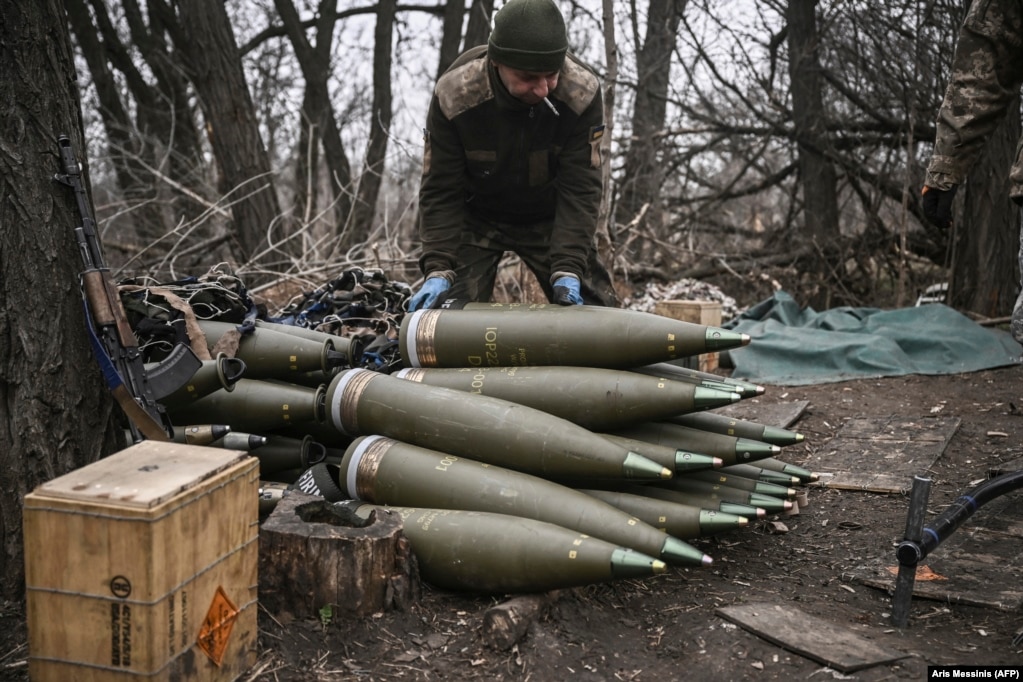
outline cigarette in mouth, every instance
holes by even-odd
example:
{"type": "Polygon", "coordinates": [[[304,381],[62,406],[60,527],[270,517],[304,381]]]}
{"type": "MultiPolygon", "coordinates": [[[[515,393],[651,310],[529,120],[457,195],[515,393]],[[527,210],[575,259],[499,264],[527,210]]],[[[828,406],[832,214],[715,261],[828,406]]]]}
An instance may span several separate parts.
{"type": "Polygon", "coordinates": [[[543,98],[544,103],[548,106],[555,116],[560,116],[560,114],[555,106],[547,97],[543,98]]]}

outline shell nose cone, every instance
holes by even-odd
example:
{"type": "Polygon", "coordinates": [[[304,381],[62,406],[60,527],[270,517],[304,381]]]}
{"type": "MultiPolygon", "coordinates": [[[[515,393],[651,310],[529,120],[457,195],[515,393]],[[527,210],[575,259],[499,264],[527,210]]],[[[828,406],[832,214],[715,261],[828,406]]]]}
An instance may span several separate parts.
{"type": "Polygon", "coordinates": [[[668,536],[661,549],[661,558],[669,564],[683,566],[705,566],[710,564],[711,558],[695,547],[674,537],[668,536]]]}
{"type": "Polygon", "coordinates": [[[626,456],[622,466],[623,475],[627,478],[632,479],[661,480],[671,479],[674,473],[669,469],[641,455],[630,451],[626,456]]]}
{"type": "Polygon", "coordinates": [[[705,342],[708,351],[716,351],[732,349],[748,345],[752,338],[747,334],[732,331],[716,327],[708,327],[706,331],[705,342]]]}

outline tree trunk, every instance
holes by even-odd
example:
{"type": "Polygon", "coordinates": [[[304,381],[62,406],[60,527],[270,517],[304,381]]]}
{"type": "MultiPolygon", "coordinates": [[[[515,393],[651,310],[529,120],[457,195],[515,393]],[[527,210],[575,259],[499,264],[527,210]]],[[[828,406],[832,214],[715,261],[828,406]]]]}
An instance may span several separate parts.
{"type": "Polygon", "coordinates": [[[462,26],[465,13],[465,0],[447,0],[444,6],[438,68],[436,78],[437,80],[451,64],[459,54],[462,40],[462,26]]]}
{"type": "Polygon", "coordinates": [[[494,10],[494,0],[471,0],[470,13],[463,44],[463,51],[475,46],[488,42],[494,10]]]}
{"type": "Polygon", "coordinates": [[[200,147],[200,139],[190,107],[186,81],[169,54],[158,17],[149,15],[152,27],[146,25],[136,0],[123,0],[124,16],[129,28],[132,46],[141,54],[155,81],[152,85],[140,72],[136,53],[124,46],[120,33],[109,17],[103,0],[90,0],[97,31],[102,38],[103,56],[112,68],[120,72],[135,103],[134,122],[131,127],[132,145],[119,148],[111,141],[112,156],[131,156],[125,165],[139,165],[136,161],[143,160],[171,180],[170,184],[148,169],[142,175],[152,182],[160,203],[165,207],[163,223],[170,227],[197,217],[205,208],[188,193],[210,196],[205,186],[205,165],[200,147]],[[171,183],[179,185],[187,190],[183,192],[171,183]]]}
{"type": "Polygon", "coordinates": [[[180,0],[175,4],[177,14],[162,0],[156,0],[150,5],[159,15],[181,55],[185,69],[198,95],[205,118],[206,133],[221,170],[220,193],[230,197],[235,234],[243,254],[248,260],[257,257],[261,248],[267,246],[266,233],[281,215],[267,154],[260,135],[253,105],[233,32],[223,3],[203,0],[180,0]]]}
{"type": "MultiPolygon", "coordinates": [[[[125,203],[132,207],[130,217],[133,225],[128,236],[146,243],[156,240],[170,230],[173,224],[165,223],[157,202],[155,177],[141,162],[142,153],[140,141],[132,136],[133,125],[121,99],[122,87],[117,83],[109,64],[106,49],[94,27],[84,0],[66,0],[65,5],[71,26],[90,72],[100,106],[99,110],[108,142],[108,150],[125,203]]],[[[152,166],[154,162],[150,153],[145,160],[152,166]]]]}
{"type": "Polygon", "coordinates": [[[598,213],[595,235],[595,245],[600,261],[605,265],[614,283],[615,249],[611,207],[611,165],[612,139],[615,129],[614,111],[616,90],[615,85],[618,75],[618,49],[614,26],[614,10],[612,0],[602,0],[602,10],[604,27],[605,54],[607,65],[607,72],[602,92],[605,131],[600,144],[603,164],[602,173],[602,190],[598,213]]]}
{"type": "Polygon", "coordinates": [[[306,88],[303,101],[296,174],[296,208],[300,212],[303,225],[318,212],[316,183],[320,144],[323,144],[334,204],[335,228],[340,232],[349,220],[351,209],[351,169],[340,135],[329,95],[328,80],[332,76],[330,60],[337,16],[333,0],[321,0],[316,23],[316,43],[314,48],[307,38],[296,8],[291,0],[275,0],[275,4],[295,53],[304,77],[306,88]]]}
{"type": "Polygon", "coordinates": [[[953,307],[988,317],[1006,316],[1011,314],[1019,281],[1018,253],[1019,245],[1019,209],[1009,198],[1009,171],[1015,159],[1016,143],[1021,133],[1020,106],[1017,98],[1005,119],[992,134],[964,186],[963,218],[954,225],[952,271],[948,300],[953,307]]]}
{"type": "Polygon", "coordinates": [[[66,14],[61,0],[5,3],[0,11],[0,68],[9,90],[0,101],[0,256],[0,441],[6,445],[0,449],[0,535],[4,550],[0,559],[0,589],[5,599],[21,600],[24,596],[24,577],[21,499],[38,484],[93,461],[123,445],[123,436],[110,418],[115,404],[104,387],[85,332],[85,320],[77,283],[82,266],[72,229],[81,224],[70,190],[52,181],[59,168],[57,138],[61,133],[69,135],[80,160],[84,160],[82,124],[66,14]]]}
{"type": "Polygon", "coordinates": [[[384,170],[391,123],[393,115],[391,82],[392,50],[392,40],[396,9],[396,0],[379,0],[374,40],[373,81],[373,98],[368,143],[362,173],[359,180],[353,219],[350,226],[351,232],[343,236],[342,245],[359,245],[367,241],[373,223],[384,170]]]}
{"type": "MultiPolygon", "coordinates": [[[[788,33],[790,87],[794,134],[798,149],[798,161],[803,199],[804,230],[807,241],[822,248],[836,239],[839,235],[836,171],[824,152],[828,146],[819,59],[819,47],[815,11],[817,0],[789,0],[786,10],[788,33]]],[[[826,264],[822,261],[817,269],[822,273],[826,272],[826,264]]]]}
{"type": "MultiPolygon", "coordinates": [[[[128,23],[133,45],[139,50],[153,74],[155,85],[149,89],[148,99],[135,98],[148,103],[139,110],[139,130],[156,148],[156,157],[161,158],[166,156],[165,167],[161,166],[161,171],[166,172],[172,180],[196,195],[213,199],[207,182],[210,163],[206,162],[187,79],[168,42],[168,37],[159,12],[148,12],[149,26],[146,26],[136,0],[123,0],[125,16],[128,23]]],[[[169,193],[171,217],[174,224],[195,219],[205,211],[206,207],[187,192],[168,187],[162,191],[169,193]]],[[[225,247],[222,254],[213,255],[219,260],[229,259],[229,250],[225,247]]]]}
{"type": "MultiPolygon", "coordinates": [[[[664,177],[663,155],[656,136],[665,126],[666,106],[672,56],[678,27],[686,5],[686,0],[651,0],[648,9],[645,41],[637,56],[637,85],[633,110],[632,139],[627,152],[617,219],[619,224],[629,223],[642,213],[644,205],[650,206],[637,225],[641,229],[648,226],[654,235],[660,234],[662,212],[659,197],[664,177]]],[[[639,262],[650,262],[650,258],[637,253],[639,262]]]]}

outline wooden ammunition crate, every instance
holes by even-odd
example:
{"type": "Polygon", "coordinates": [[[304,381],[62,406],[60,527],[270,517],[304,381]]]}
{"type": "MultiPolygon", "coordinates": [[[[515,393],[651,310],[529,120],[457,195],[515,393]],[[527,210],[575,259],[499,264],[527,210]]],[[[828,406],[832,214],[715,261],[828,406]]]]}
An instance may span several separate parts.
{"type": "Polygon", "coordinates": [[[257,641],[258,531],[258,460],[241,451],[164,442],[145,441],[42,485],[25,496],[23,514],[29,643],[29,673],[33,682],[75,680],[79,682],[131,680],[234,680],[255,663],[257,641]]]}
{"type": "MultiPolygon", "coordinates": [[[[680,300],[667,300],[657,302],[654,309],[654,313],[665,317],[708,326],[720,327],[722,320],[722,307],[720,302],[710,301],[680,300]]],[[[684,365],[689,368],[705,372],[712,372],[719,367],[719,358],[717,352],[703,353],[690,359],[684,365]]]]}

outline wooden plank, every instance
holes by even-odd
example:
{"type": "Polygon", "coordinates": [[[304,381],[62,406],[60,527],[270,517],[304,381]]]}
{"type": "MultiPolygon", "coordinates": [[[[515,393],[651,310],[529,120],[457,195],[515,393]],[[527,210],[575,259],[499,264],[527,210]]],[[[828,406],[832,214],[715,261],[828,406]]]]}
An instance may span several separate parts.
{"type": "Polygon", "coordinates": [[[857,418],[848,420],[830,441],[804,465],[818,472],[834,474],[823,478],[818,485],[831,488],[887,493],[903,493],[911,488],[913,475],[925,474],[942,454],[961,423],[960,418],[938,417],[917,418],[893,415],[884,417],[857,418]]]}
{"type": "MultiPolygon", "coordinates": [[[[1003,578],[992,577],[990,566],[982,566],[968,560],[953,561],[949,560],[940,563],[940,571],[934,571],[946,580],[924,582],[917,580],[913,586],[914,599],[930,599],[944,603],[963,604],[1007,611],[1017,611],[1023,603],[1023,592],[1017,589],[1011,589],[1013,579],[1007,572],[1003,578]]],[[[895,577],[887,568],[867,575],[854,576],[857,583],[893,594],[895,590],[895,577]]],[[[891,571],[897,571],[897,566],[890,566],[891,571]]]]}
{"type": "Polygon", "coordinates": [[[886,441],[891,442],[904,442],[923,441],[938,442],[947,440],[947,425],[951,422],[959,422],[958,418],[927,417],[923,418],[912,418],[894,415],[885,417],[854,418],[848,420],[836,434],[835,439],[862,439],[874,442],[886,441]]]}
{"type": "MultiPolygon", "coordinates": [[[[1014,612],[1018,610],[1023,602],[1023,595],[1017,591],[1001,591],[985,590],[980,592],[976,591],[962,591],[942,587],[935,583],[922,583],[914,586],[913,597],[932,600],[949,604],[957,604],[985,608],[991,608],[999,611],[1014,612]]],[[[894,589],[890,581],[863,579],[861,583],[869,587],[890,591],[894,589]]]]}
{"type": "Polygon", "coordinates": [[[996,476],[1016,471],[1023,470],[1023,458],[1004,463],[994,465],[989,472],[989,475],[996,476]]]}
{"type": "Polygon", "coordinates": [[[905,658],[908,654],[883,648],[851,631],[787,605],[767,603],[755,603],[718,608],[715,613],[764,639],[793,652],[824,664],[843,673],[847,673],[905,658]]]}
{"type": "MultiPolygon", "coordinates": [[[[1023,590],[1017,587],[1020,582],[1020,568],[1023,564],[1023,508],[1016,495],[1004,495],[985,504],[926,558],[925,563],[938,579],[914,581],[913,597],[990,608],[1006,611],[1015,611],[1023,607],[1023,590]]],[[[848,571],[844,577],[893,594],[898,567],[893,551],[864,565],[848,571]]]]}
{"type": "Polygon", "coordinates": [[[810,401],[802,400],[774,403],[767,403],[758,398],[751,398],[734,404],[712,410],[714,412],[736,419],[755,422],[765,425],[780,428],[788,428],[804,414],[810,401]]]}
{"type": "Polygon", "coordinates": [[[884,494],[898,494],[908,492],[911,487],[911,479],[904,476],[895,476],[886,474],[868,473],[864,474],[853,472],[841,472],[836,475],[821,479],[818,485],[822,487],[844,490],[868,492],[884,494]]]}

